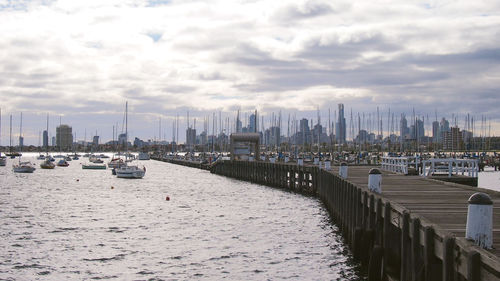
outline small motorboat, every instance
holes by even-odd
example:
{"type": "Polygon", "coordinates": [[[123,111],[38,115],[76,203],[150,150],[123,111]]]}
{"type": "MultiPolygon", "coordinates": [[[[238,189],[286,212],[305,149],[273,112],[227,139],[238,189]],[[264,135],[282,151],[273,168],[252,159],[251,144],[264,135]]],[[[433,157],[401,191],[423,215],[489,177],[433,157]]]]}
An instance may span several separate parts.
{"type": "Polygon", "coordinates": [[[55,164],[48,158],[40,164],[40,167],[43,169],[53,169],[55,168],[55,164]]]}
{"type": "Polygon", "coordinates": [[[69,165],[69,164],[65,159],[61,159],[57,164],[57,166],[64,167],[68,167],[69,165]]]}

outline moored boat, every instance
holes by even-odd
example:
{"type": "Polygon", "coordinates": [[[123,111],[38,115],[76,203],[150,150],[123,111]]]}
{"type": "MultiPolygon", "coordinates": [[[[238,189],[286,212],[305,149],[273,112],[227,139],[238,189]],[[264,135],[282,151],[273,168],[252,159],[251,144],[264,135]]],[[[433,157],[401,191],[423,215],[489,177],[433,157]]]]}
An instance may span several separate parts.
{"type": "Polygon", "coordinates": [[[46,160],[41,163],[40,166],[43,169],[53,169],[55,168],[55,164],[48,158],[46,158],[46,160]]]}
{"type": "Polygon", "coordinates": [[[69,165],[69,164],[65,159],[61,159],[57,164],[57,166],[64,167],[70,166],[69,165]]]}
{"type": "Polygon", "coordinates": [[[144,166],[141,170],[138,166],[133,165],[135,166],[124,166],[116,169],[116,176],[119,178],[143,178],[145,174],[146,170],[144,166]]]}
{"type": "Polygon", "coordinates": [[[6,166],[7,158],[4,156],[0,156],[0,166],[6,166]]]}
{"type": "Polygon", "coordinates": [[[139,152],[138,156],[138,160],[150,160],[150,157],[149,153],[145,152],[139,152]]]}
{"type": "Polygon", "coordinates": [[[13,165],[13,171],[17,173],[32,173],[37,169],[29,162],[20,162],[17,164],[13,165]]]}
{"type": "Polygon", "coordinates": [[[106,169],[106,165],[102,164],[104,165],[94,164],[96,163],[92,164],[88,163],[90,164],[82,164],[82,169],[106,169]]]}

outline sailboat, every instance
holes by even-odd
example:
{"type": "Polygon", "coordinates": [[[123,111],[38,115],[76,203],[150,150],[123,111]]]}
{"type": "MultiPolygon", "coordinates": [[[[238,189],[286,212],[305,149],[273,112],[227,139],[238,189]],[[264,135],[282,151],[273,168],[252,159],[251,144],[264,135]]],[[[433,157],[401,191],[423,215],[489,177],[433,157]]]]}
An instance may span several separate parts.
{"type": "MultiPolygon", "coordinates": [[[[117,177],[120,178],[143,178],[145,174],[146,170],[144,166],[141,170],[138,166],[134,165],[126,165],[121,167],[114,169],[117,177]]],[[[128,157],[128,102],[126,102],[125,113],[125,120],[126,120],[125,124],[126,124],[125,128],[126,141],[125,139],[126,145],[126,157],[128,157]]],[[[127,158],[125,162],[126,164],[127,162],[127,158]]]]}
{"type": "MultiPolygon", "coordinates": [[[[53,156],[56,158],[62,158],[62,159],[58,161],[57,166],[62,167],[68,167],[69,165],[69,163],[67,161],[67,157],[61,154],[62,146],[62,139],[59,138],[58,142],[59,150],[60,155],[53,156]]],[[[60,128],[61,126],[61,116],[59,116],[60,122],[60,128]]]]}
{"type": "MultiPolygon", "coordinates": [[[[2,156],[1,154],[1,150],[0,152],[0,166],[6,166],[7,159],[6,156],[2,156]]],[[[1,140],[1,108],[0,110],[0,142],[1,140]]]]}
{"type": "Polygon", "coordinates": [[[10,116],[10,131],[9,142],[10,140],[9,147],[9,153],[6,154],[6,156],[8,156],[12,159],[13,159],[17,156],[20,156],[21,154],[17,152],[13,152],[12,143],[12,113],[10,116]]]}
{"type": "MultiPolygon", "coordinates": [[[[44,169],[54,169],[55,167],[55,165],[52,160],[51,162],[51,158],[48,154],[48,142],[46,145],[46,155],[45,159],[40,165],[41,168],[44,169]]],[[[47,113],[47,132],[48,134],[49,121],[49,117],[47,113]]]]}
{"type": "MultiPolygon", "coordinates": [[[[18,164],[13,165],[13,171],[17,173],[33,173],[36,169],[29,161],[21,162],[21,157],[20,155],[18,164]]],[[[22,135],[22,114],[21,112],[20,127],[20,133],[19,138],[20,142],[19,144],[21,152],[22,150],[22,141],[21,143],[22,135]]]]}

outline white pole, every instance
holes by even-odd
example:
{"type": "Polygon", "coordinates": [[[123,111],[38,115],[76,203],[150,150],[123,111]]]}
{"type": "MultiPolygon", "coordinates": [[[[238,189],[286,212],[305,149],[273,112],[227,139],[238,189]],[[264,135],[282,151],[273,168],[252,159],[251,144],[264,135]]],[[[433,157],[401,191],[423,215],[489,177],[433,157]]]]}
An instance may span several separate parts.
{"type": "Polygon", "coordinates": [[[493,243],[492,239],[493,211],[493,203],[491,199],[487,194],[478,192],[471,196],[468,201],[469,204],[468,209],[466,229],[466,238],[473,241],[482,248],[491,249],[493,243]]]}

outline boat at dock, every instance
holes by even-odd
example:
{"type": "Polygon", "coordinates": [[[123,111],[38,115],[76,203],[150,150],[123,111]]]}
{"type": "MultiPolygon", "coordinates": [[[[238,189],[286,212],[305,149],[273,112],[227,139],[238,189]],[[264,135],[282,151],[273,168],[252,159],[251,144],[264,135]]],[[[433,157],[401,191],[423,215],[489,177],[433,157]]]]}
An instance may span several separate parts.
{"type": "Polygon", "coordinates": [[[138,160],[150,160],[150,157],[149,153],[145,152],[139,152],[138,156],[138,160]]]}

